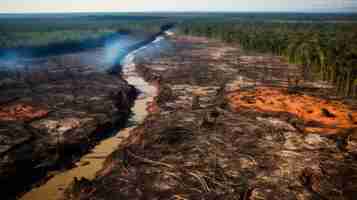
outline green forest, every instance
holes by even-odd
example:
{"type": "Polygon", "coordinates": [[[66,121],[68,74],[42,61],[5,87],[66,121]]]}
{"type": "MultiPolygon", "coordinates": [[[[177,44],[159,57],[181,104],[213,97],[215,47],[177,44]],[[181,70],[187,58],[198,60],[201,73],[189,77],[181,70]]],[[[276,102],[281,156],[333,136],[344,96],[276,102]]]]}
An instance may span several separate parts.
{"type": "Polygon", "coordinates": [[[192,20],[182,24],[179,29],[181,34],[202,36],[221,40],[228,43],[237,43],[246,50],[272,54],[285,57],[291,63],[300,64],[303,68],[304,74],[312,76],[315,79],[327,81],[335,85],[339,94],[344,96],[357,97],[357,27],[355,23],[292,23],[282,22],[278,23],[274,22],[251,22],[228,21],[224,22],[192,20]]]}
{"type": "Polygon", "coordinates": [[[335,85],[340,95],[350,97],[357,97],[357,36],[356,15],[291,14],[275,13],[196,13],[157,13],[145,14],[141,13],[129,14],[112,14],[90,14],[44,15],[23,15],[15,16],[0,15],[0,48],[10,48],[49,45],[55,43],[79,41],[98,38],[113,33],[127,31],[138,33],[144,32],[153,33],[159,31],[162,25],[168,23],[178,23],[178,30],[181,34],[202,36],[221,40],[228,43],[235,43],[240,45],[246,50],[255,52],[268,53],[284,57],[291,63],[303,66],[304,75],[311,77],[315,80],[322,80],[327,81],[335,85]]]}
{"type": "Polygon", "coordinates": [[[72,42],[98,38],[116,32],[125,32],[129,31],[138,33],[138,32],[142,33],[144,31],[150,33],[154,33],[160,30],[160,26],[166,22],[166,18],[162,17],[149,17],[118,15],[72,15],[68,14],[63,16],[49,15],[40,16],[34,15],[21,15],[17,17],[11,16],[0,16],[0,48],[5,48],[28,47],[48,45],[53,43],[72,42]]]}

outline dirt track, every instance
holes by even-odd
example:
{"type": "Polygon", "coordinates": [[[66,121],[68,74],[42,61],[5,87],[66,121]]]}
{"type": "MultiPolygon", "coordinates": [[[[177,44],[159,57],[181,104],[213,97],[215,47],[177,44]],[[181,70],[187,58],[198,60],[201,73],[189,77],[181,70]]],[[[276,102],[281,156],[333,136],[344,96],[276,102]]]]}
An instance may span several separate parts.
{"type": "MultiPolygon", "coordinates": [[[[250,199],[354,199],[357,194],[357,138],[355,112],[355,107],[349,105],[337,104],[348,110],[344,114],[349,125],[339,128],[335,134],[312,133],[305,129],[307,123],[305,118],[289,110],[279,110],[275,113],[271,110],[257,110],[254,106],[238,109],[240,102],[230,98],[246,91],[244,103],[257,105],[259,87],[272,87],[272,91],[277,89],[284,90],[284,95],[306,95],[315,94],[315,98],[328,103],[332,101],[325,96],[329,89],[313,88],[311,83],[299,83],[301,87],[296,87],[300,74],[298,67],[286,64],[281,58],[261,55],[246,55],[237,47],[230,47],[222,43],[194,37],[180,37],[171,39],[177,51],[160,59],[143,64],[138,68],[143,76],[148,80],[158,84],[159,92],[155,105],[151,106],[152,113],[141,126],[134,130],[129,138],[108,160],[106,166],[94,181],[81,180],[74,183],[67,196],[73,199],[250,199]]],[[[337,116],[330,106],[320,108],[318,116],[333,118],[337,116]]],[[[273,99],[268,96],[262,96],[265,100],[273,99]]]]}

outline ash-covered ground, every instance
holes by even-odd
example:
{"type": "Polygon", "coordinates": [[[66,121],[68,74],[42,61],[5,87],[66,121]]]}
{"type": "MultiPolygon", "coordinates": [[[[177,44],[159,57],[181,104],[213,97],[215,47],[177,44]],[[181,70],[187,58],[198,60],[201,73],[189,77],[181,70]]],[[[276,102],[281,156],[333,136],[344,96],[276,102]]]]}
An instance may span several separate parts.
{"type": "Polygon", "coordinates": [[[242,200],[277,199],[355,199],[357,195],[357,153],[356,108],[352,101],[347,103],[331,95],[333,89],[304,79],[298,66],[290,65],[280,58],[269,55],[247,54],[238,47],[202,38],[181,36],[171,38],[176,52],[160,59],[149,61],[136,67],[147,80],[157,84],[159,92],[154,105],[150,107],[151,114],[144,123],[134,130],[129,137],[107,161],[106,165],[95,180],[91,181],[83,179],[75,182],[68,192],[67,199],[238,199],[242,200]],[[318,109],[309,110],[313,105],[319,105],[318,109]]]}
{"type": "Polygon", "coordinates": [[[17,193],[27,189],[29,185],[46,176],[47,171],[67,167],[81,155],[89,150],[99,140],[115,133],[126,121],[130,113],[130,109],[137,93],[135,89],[131,86],[118,74],[109,75],[108,71],[112,63],[107,63],[108,57],[105,47],[92,50],[40,58],[30,58],[14,60],[1,61],[0,66],[0,178],[1,191],[0,195],[2,199],[13,199],[17,193]]]}

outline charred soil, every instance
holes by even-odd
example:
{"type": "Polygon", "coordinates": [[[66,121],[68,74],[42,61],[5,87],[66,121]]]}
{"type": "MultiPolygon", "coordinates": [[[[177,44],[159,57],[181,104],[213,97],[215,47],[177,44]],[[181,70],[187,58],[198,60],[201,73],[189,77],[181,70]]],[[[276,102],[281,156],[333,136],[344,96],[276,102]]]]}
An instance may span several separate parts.
{"type": "Polygon", "coordinates": [[[48,170],[59,170],[73,166],[72,163],[89,150],[100,140],[109,136],[114,133],[125,123],[129,116],[132,104],[138,92],[118,75],[110,75],[104,71],[98,71],[97,66],[88,64],[81,60],[89,55],[93,58],[102,59],[102,50],[97,49],[89,52],[68,54],[41,59],[29,59],[24,63],[14,63],[13,69],[19,68],[19,70],[6,70],[0,71],[0,173],[1,199],[15,199],[16,195],[29,189],[33,183],[46,179],[48,170]]]}
{"type": "Polygon", "coordinates": [[[172,54],[136,67],[148,81],[154,82],[158,85],[159,93],[151,107],[152,112],[142,125],[132,131],[128,139],[108,159],[104,168],[93,181],[83,180],[76,180],[67,192],[68,199],[241,199],[354,199],[357,194],[357,136],[355,120],[356,112],[354,105],[332,99],[327,95],[329,90],[304,81],[297,87],[296,83],[300,72],[298,67],[289,65],[279,57],[259,55],[247,55],[237,47],[206,39],[188,36],[171,38],[177,51],[172,54]],[[312,125],[321,129],[317,132],[310,129],[312,125]],[[308,106],[312,106],[314,110],[308,112],[308,106]]]}

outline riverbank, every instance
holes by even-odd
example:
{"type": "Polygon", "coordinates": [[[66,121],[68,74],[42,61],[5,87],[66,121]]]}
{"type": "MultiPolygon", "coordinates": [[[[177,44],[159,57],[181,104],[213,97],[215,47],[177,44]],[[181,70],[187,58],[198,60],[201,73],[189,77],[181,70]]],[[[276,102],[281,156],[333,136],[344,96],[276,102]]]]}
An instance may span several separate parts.
{"type": "MultiPolygon", "coordinates": [[[[135,100],[131,109],[130,117],[124,128],[118,131],[110,137],[99,142],[90,152],[86,154],[76,163],[74,168],[57,173],[45,183],[37,188],[34,188],[21,197],[21,200],[40,200],[46,197],[46,200],[57,200],[63,198],[63,192],[65,188],[69,187],[73,180],[80,178],[90,180],[94,179],[97,173],[102,167],[107,157],[129,136],[130,132],[136,125],[141,123],[148,114],[147,109],[149,103],[153,101],[153,98],[156,94],[156,88],[146,82],[136,73],[135,64],[128,60],[127,63],[123,65],[122,71],[122,75],[130,86],[134,87],[140,94],[135,100]]],[[[135,55],[128,55],[135,57],[135,55]]]]}
{"type": "MultiPolygon", "coordinates": [[[[93,66],[73,64],[71,59],[81,55],[67,55],[61,65],[42,63],[28,63],[38,68],[23,77],[17,78],[7,77],[7,82],[1,85],[1,97],[0,114],[1,160],[0,169],[1,197],[13,199],[17,192],[27,190],[29,185],[48,176],[47,171],[64,169],[72,166],[72,162],[76,160],[103,139],[110,136],[125,123],[130,113],[130,108],[136,96],[136,90],[120,77],[108,75],[104,72],[100,72],[93,66]]],[[[88,54],[97,55],[98,51],[88,54]]]]}
{"type": "MultiPolygon", "coordinates": [[[[75,167],[74,163],[83,155],[98,144],[101,140],[112,137],[127,123],[127,119],[132,115],[131,109],[139,91],[131,84],[130,80],[124,80],[119,71],[123,60],[127,54],[157,39],[149,36],[143,39],[138,39],[127,37],[117,39],[108,47],[42,58],[35,58],[11,62],[6,61],[0,73],[0,85],[2,93],[0,108],[0,154],[1,158],[0,173],[0,182],[2,186],[1,197],[5,199],[14,199],[16,194],[36,186],[31,184],[35,183],[41,185],[56,174],[48,171],[57,172],[75,167]]],[[[96,167],[101,168],[100,162],[96,167]]]]}
{"type": "MultiPolygon", "coordinates": [[[[261,97],[260,87],[272,87],[272,96],[276,88],[284,94],[286,99],[291,95],[309,96],[314,101],[328,102],[338,107],[328,95],[330,88],[314,87],[309,83],[299,83],[299,87],[291,80],[301,75],[298,67],[288,64],[278,57],[259,55],[248,55],[236,46],[232,46],[203,38],[182,36],[172,38],[175,54],[147,62],[137,67],[146,80],[158,84],[159,92],[151,109],[152,113],[147,118],[142,125],[132,131],[129,136],[108,159],[105,166],[93,181],[77,180],[68,191],[67,199],[245,199],[353,199],[357,193],[357,174],[356,157],[357,143],[355,121],[356,107],[335,98],[348,111],[335,114],[335,110],[328,104],[321,103],[322,108],[311,116],[332,118],[343,114],[348,116],[349,125],[338,127],[337,133],[311,132],[306,126],[325,128],[326,124],[318,123],[312,124],[311,119],[293,112],[290,106],[285,111],[283,106],[269,106],[280,110],[257,109],[261,105],[259,97],[269,101],[270,96],[261,97]],[[244,91],[247,95],[239,96],[244,91]]],[[[301,103],[312,103],[304,99],[301,103]]]]}

